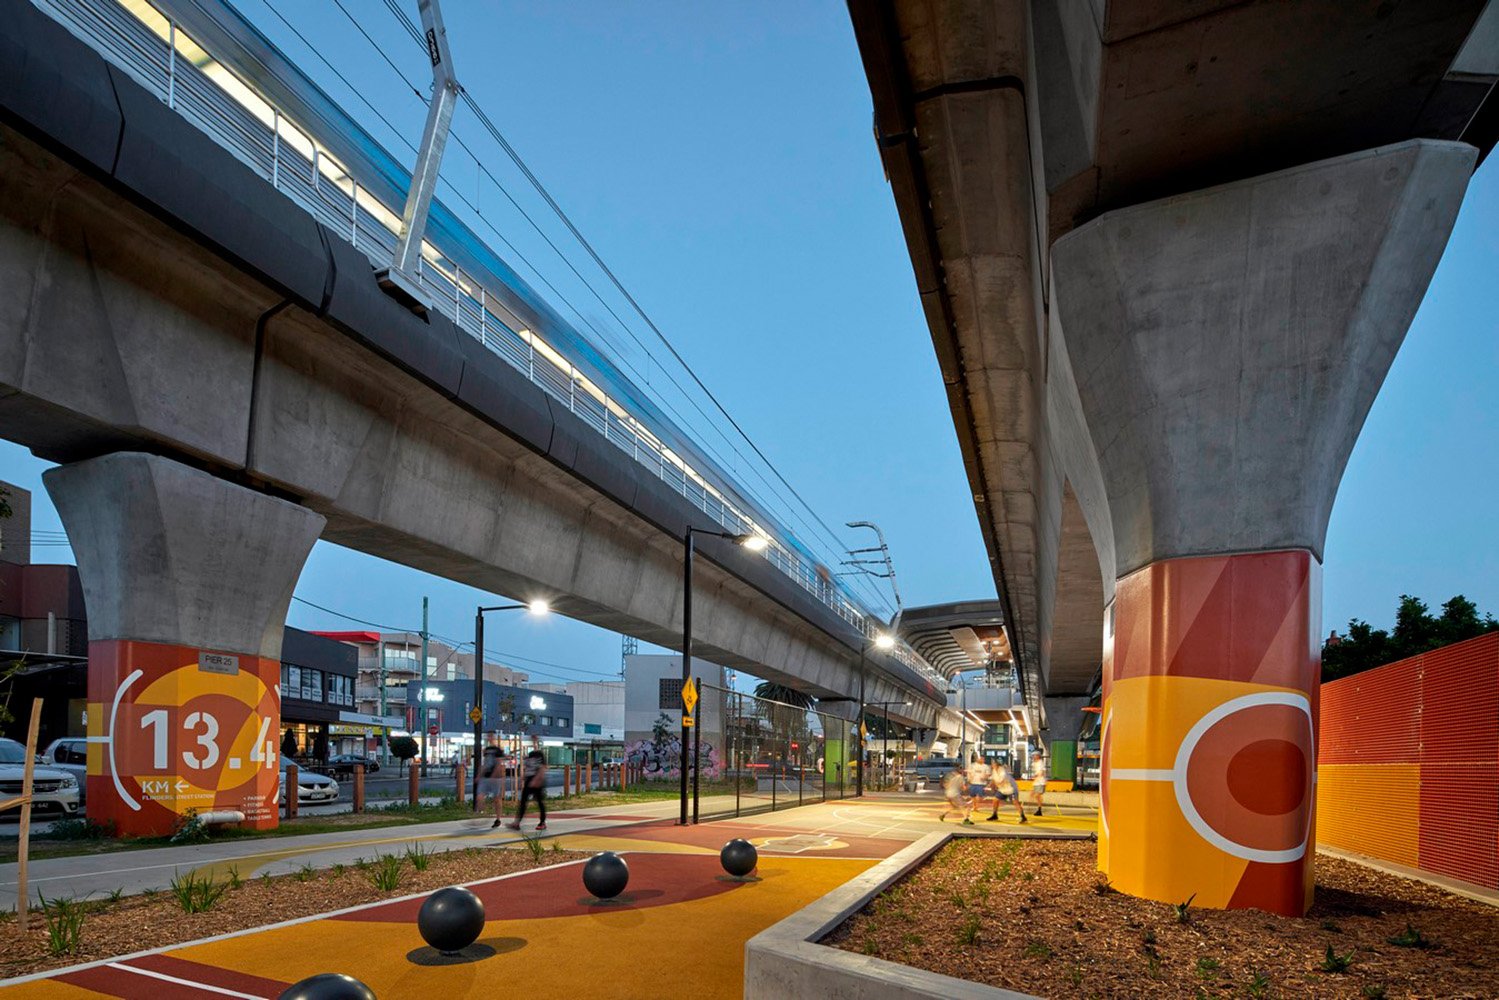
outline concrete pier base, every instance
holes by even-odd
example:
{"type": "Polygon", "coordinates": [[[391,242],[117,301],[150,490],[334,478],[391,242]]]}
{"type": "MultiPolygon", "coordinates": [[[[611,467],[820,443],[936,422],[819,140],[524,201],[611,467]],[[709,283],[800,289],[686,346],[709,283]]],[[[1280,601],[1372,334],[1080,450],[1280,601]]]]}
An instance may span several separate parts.
{"type": "Polygon", "coordinates": [[[285,615],[298,575],[325,519],[297,505],[260,494],[167,459],[140,453],[117,453],[49,470],[43,478],[66,528],[79,565],[89,615],[88,798],[90,819],[114,826],[121,835],[168,834],[186,815],[214,813],[259,828],[275,826],[277,815],[280,651],[285,615]]]}

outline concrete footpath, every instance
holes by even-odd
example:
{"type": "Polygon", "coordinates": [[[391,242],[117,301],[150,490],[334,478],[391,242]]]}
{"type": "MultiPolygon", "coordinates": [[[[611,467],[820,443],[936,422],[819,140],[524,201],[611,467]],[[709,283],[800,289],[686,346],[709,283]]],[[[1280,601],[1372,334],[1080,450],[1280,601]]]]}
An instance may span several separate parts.
{"type": "MultiPolygon", "coordinates": [[[[34,906],[37,892],[49,898],[98,899],[120,890],[125,896],[168,887],[175,874],[198,871],[220,879],[236,869],[241,878],[289,873],[308,865],[322,869],[386,853],[403,853],[410,845],[420,843],[424,850],[446,851],[518,842],[521,836],[504,826],[491,830],[492,813],[481,818],[288,836],[229,840],[199,844],[33,860],[29,867],[29,892],[34,906]]],[[[680,807],[676,799],[583,809],[550,811],[544,837],[606,831],[631,824],[674,817],[680,807]]],[[[0,910],[15,909],[17,887],[17,864],[0,864],[0,910]]],[[[528,814],[524,833],[534,834],[535,812],[528,814]]]]}

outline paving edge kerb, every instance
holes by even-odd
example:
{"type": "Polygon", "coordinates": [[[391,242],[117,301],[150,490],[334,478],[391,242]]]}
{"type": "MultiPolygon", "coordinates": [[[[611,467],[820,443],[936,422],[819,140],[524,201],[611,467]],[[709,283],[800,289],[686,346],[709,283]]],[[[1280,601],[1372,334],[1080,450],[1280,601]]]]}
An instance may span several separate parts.
{"type": "Polygon", "coordinates": [[[792,998],[843,1000],[1038,1000],[1033,996],[971,982],[820,944],[823,938],[888,887],[914,870],[955,837],[955,833],[931,833],[806,907],[757,934],[745,944],[744,1000],[786,1000],[792,998]]]}

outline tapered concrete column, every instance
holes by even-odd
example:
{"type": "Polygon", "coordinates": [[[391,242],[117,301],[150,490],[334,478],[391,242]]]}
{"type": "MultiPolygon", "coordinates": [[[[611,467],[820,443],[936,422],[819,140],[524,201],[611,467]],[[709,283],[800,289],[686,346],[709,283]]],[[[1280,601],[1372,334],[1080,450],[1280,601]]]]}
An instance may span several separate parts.
{"type": "Polygon", "coordinates": [[[1099,866],[1125,892],[1160,900],[1301,914],[1311,901],[1315,746],[1320,624],[1320,563],[1327,521],[1346,460],[1442,252],[1474,163],[1475,150],[1462,144],[1418,141],[1372,150],[1107,214],[1058,241],[1055,247],[1050,389],[1074,419],[1061,456],[1080,502],[1113,536],[1099,560],[1117,586],[1105,627],[1103,797],[1099,866]]]}
{"type": "Polygon", "coordinates": [[[92,820],[115,824],[121,834],[142,835],[168,833],[187,812],[242,815],[246,826],[274,827],[277,816],[280,651],[285,614],[299,573],[325,518],[299,506],[242,488],[168,459],[140,453],[118,453],[48,470],[43,480],[62,518],[79,565],[89,623],[88,734],[88,809],[92,820]]]}

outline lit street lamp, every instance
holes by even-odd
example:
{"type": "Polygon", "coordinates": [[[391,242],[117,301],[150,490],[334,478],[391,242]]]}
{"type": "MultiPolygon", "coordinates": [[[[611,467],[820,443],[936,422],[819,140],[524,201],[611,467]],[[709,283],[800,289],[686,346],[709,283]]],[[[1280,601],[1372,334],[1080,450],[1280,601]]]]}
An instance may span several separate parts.
{"type": "MultiPolygon", "coordinates": [[[[752,552],[762,552],[768,547],[768,540],[765,536],[753,533],[740,534],[688,526],[684,533],[684,593],[682,659],[682,684],[684,691],[691,678],[691,642],[692,570],[694,551],[694,536],[699,534],[728,539],[752,552]]],[[[686,825],[688,821],[688,784],[687,780],[688,760],[687,756],[689,717],[684,705],[679,755],[680,773],[680,808],[679,825],[686,825]]],[[[697,774],[694,766],[694,813],[696,809],[697,774]]]]}
{"type": "MultiPolygon", "coordinates": [[[[866,656],[871,641],[867,637],[861,646],[860,655],[860,679],[859,708],[855,730],[858,735],[859,752],[858,757],[859,764],[856,774],[856,797],[862,797],[864,764],[866,747],[862,728],[866,705],[864,699],[865,694],[866,656]]],[[[896,643],[894,637],[887,633],[879,633],[872,639],[873,645],[882,650],[893,649],[896,643]]]]}
{"type": "MultiPolygon", "coordinates": [[[[534,599],[528,603],[476,608],[474,648],[474,693],[471,719],[473,727],[473,761],[472,792],[473,810],[477,813],[479,809],[479,785],[482,755],[483,690],[484,638],[484,613],[498,611],[524,610],[536,616],[546,615],[551,608],[545,599],[534,599]]],[[[427,722],[423,719],[424,728],[427,722]]]]}

